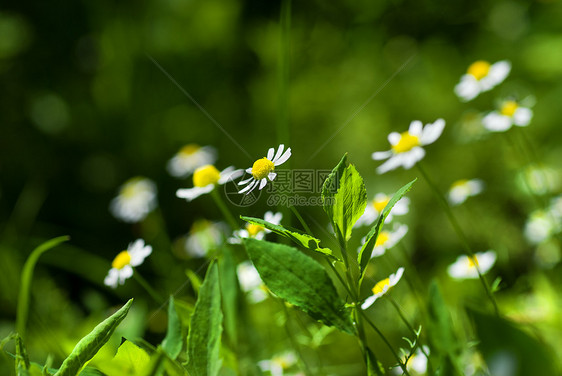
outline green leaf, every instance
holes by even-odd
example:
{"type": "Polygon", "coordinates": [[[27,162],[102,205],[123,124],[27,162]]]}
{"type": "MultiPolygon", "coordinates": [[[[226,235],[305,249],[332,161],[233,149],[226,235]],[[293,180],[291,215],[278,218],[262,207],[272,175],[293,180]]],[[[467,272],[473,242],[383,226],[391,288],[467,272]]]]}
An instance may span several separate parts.
{"type": "Polygon", "coordinates": [[[384,373],[384,371],[371,349],[367,346],[365,349],[366,367],[367,365],[368,376],[382,376],[384,373]]]}
{"type": "Polygon", "coordinates": [[[188,338],[188,362],[187,366],[189,374],[193,376],[216,376],[221,368],[221,362],[219,358],[223,315],[221,309],[221,300],[218,267],[214,260],[209,267],[203,283],[200,289],[199,294],[194,311],[191,317],[191,323],[188,338]]]}
{"type": "Polygon", "coordinates": [[[249,256],[267,287],[279,297],[300,308],[314,318],[329,326],[334,326],[339,329],[350,334],[355,332],[348,309],[345,308],[345,304],[338,295],[332,281],[322,266],[316,261],[293,247],[254,239],[243,239],[249,256]]]}
{"type": "Polygon", "coordinates": [[[144,375],[148,365],[150,362],[150,357],[146,351],[129,341],[125,341],[118,349],[117,353],[114,358],[109,361],[99,364],[98,367],[102,372],[108,376],[127,376],[144,375]]]}
{"type": "Polygon", "coordinates": [[[201,280],[197,274],[193,271],[191,269],[187,269],[185,273],[189,280],[193,289],[196,294],[199,294],[199,290],[201,285],[201,280]]]}
{"type": "Polygon", "coordinates": [[[34,268],[40,256],[45,252],[63,242],[69,240],[69,236],[61,236],[47,241],[35,248],[27,259],[22,270],[19,294],[17,307],[16,326],[17,331],[22,338],[25,338],[26,326],[29,309],[29,302],[31,282],[32,281],[34,268]]]}
{"type": "Polygon", "coordinates": [[[55,376],[75,376],[80,370],[99,350],[110,338],[116,328],[126,316],[134,300],[130,299],[124,306],[111,316],[96,326],[90,333],[80,340],[71,353],[64,361],[55,376]]]}
{"type": "Polygon", "coordinates": [[[225,330],[232,348],[236,348],[239,344],[238,339],[238,293],[239,289],[236,271],[236,266],[232,250],[229,246],[224,246],[222,250],[222,257],[219,261],[220,282],[222,298],[222,303],[225,319],[225,330]]]}
{"type": "Polygon", "coordinates": [[[460,345],[457,340],[458,337],[454,331],[450,314],[450,309],[446,304],[443,298],[439,287],[436,281],[432,281],[429,291],[429,297],[428,308],[429,318],[427,326],[431,343],[432,353],[439,358],[440,366],[440,374],[445,375],[463,375],[458,359],[460,355],[460,345]]]}
{"type": "Polygon", "coordinates": [[[275,233],[290,239],[296,243],[310,250],[321,253],[327,256],[332,260],[341,261],[333,254],[332,250],[328,248],[324,248],[320,246],[320,240],[314,237],[295,230],[291,230],[287,229],[282,226],[271,223],[259,218],[241,216],[241,219],[253,224],[259,225],[275,233]]]}
{"type": "Polygon", "coordinates": [[[15,368],[17,376],[28,376],[29,374],[30,363],[27,352],[22,339],[20,335],[16,334],[15,338],[16,346],[16,351],[15,368]]]}
{"type": "Polygon", "coordinates": [[[530,375],[560,375],[561,371],[556,364],[556,354],[540,340],[523,330],[523,327],[503,318],[478,312],[473,310],[468,310],[475,324],[477,334],[480,340],[478,346],[489,368],[492,375],[505,374],[505,370],[509,369],[509,375],[517,376],[530,375]]]}
{"type": "Polygon", "coordinates": [[[346,159],[346,154],[325,181],[322,191],[322,196],[324,209],[330,218],[337,236],[341,241],[345,241],[350,238],[353,226],[356,222],[363,214],[365,210],[367,202],[366,190],[362,178],[353,165],[345,167],[346,159]],[[336,193],[333,193],[336,187],[336,193]]]}
{"type": "Polygon", "coordinates": [[[181,329],[181,324],[176,310],[173,296],[170,296],[169,300],[168,313],[168,323],[167,332],[165,337],[162,342],[162,348],[165,353],[172,359],[176,359],[181,351],[183,344],[183,339],[181,329]]]}
{"type": "Polygon", "coordinates": [[[417,179],[414,180],[405,185],[396,192],[381,213],[376,223],[367,234],[365,242],[359,251],[358,260],[360,267],[360,278],[362,279],[368,263],[370,259],[379,234],[387,217],[394,206],[411,188],[417,179]]]}

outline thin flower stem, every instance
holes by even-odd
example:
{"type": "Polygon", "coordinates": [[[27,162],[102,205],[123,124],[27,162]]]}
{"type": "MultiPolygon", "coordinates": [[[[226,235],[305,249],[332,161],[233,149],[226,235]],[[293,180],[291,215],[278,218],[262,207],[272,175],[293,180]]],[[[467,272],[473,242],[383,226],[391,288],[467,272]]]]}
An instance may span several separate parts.
{"type": "Polygon", "coordinates": [[[298,211],[295,206],[291,206],[289,207],[293,213],[297,218],[305,230],[307,234],[314,237],[314,236],[310,228],[298,211]]]}
{"type": "Polygon", "coordinates": [[[327,260],[326,259],[327,263],[337,277],[340,282],[344,287],[350,296],[352,295],[351,291],[350,289],[341,276],[335,267],[331,262],[330,260],[327,260]]]}
{"type": "Polygon", "coordinates": [[[161,304],[165,299],[162,298],[150,285],[142,276],[137,270],[133,268],[133,277],[146,291],[156,303],[161,304]]]}
{"type": "Polygon", "coordinates": [[[211,192],[211,196],[212,196],[216,204],[231,227],[233,231],[234,230],[238,229],[239,226],[237,222],[223,200],[215,186],[215,188],[211,192]]]}
{"type": "MultiPolygon", "coordinates": [[[[450,222],[458,236],[464,249],[469,257],[474,257],[474,253],[469,244],[467,238],[455,217],[445,197],[440,191],[439,189],[429,176],[419,161],[416,165],[418,169],[423,176],[425,180],[431,188],[445,212],[450,222]]],[[[475,269],[486,293],[493,305],[495,313],[499,316],[499,311],[497,303],[488,283],[482,274],[477,263],[475,263],[475,269]]]]}
{"type": "Polygon", "coordinates": [[[283,309],[285,320],[286,325],[284,325],[285,329],[290,341],[293,348],[298,355],[302,364],[303,364],[306,374],[313,375],[307,363],[304,358],[295,338],[293,333],[289,327],[289,312],[283,300],[277,299],[281,305],[283,309]]]}
{"type": "Polygon", "coordinates": [[[361,313],[364,318],[367,322],[375,331],[383,341],[386,345],[389,348],[396,359],[399,365],[402,369],[405,375],[410,376],[405,364],[403,363],[401,358],[400,357],[394,349],[388,340],[384,335],[378,328],[367,316],[364,311],[361,310],[361,313]]]}

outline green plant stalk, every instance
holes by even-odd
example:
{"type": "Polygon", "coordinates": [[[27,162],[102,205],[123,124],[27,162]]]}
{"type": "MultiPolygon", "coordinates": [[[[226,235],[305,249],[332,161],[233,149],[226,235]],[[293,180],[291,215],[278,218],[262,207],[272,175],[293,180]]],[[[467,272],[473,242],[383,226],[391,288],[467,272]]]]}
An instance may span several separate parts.
{"type": "MultiPolygon", "coordinates": [[[[421,165],[418,161],[416,165],[418,169],[432,190],[447,215],[449,221],[457,234],[466,253],[470,257],[474,257],[474,253],[469,244],[467,238],[455,217],[446,199],[421,165]]],[[[477,263],[474,264],[479,278],[487,295],[493,306],[496,315],[499,316],[499,311],[497,303],[488,283],[482,274],[477,263]]]]}
{"type": "Polygon", "coordinates": [[[158,294],[142,276],[134,267],[133,269],[133,277],[146,291],[157,304],[159,304],[163,303],[165,299],[158,294]]]}
{"type": "Polygon", "coordinates": [[[23,266],[20,282],[20,288],[18,298],[16,320],[16,329],[22,339],[25,339],[27,319],[28,319],[29,309],[30,289],[33,276],[34,268],[40,256],[45,252],[61,243],[70,239],[70,236],[60,236],[43,243],[33,250],[23,266]]]}
{"type": "Polygon", "coordinates": [[[291,345],[299,357],[301,362],[304,367],[306,374],[313,375],[309,367],[302,354],[301,350],[296,341],[292,332],[289,327],[289,313],[284,301],[280,299],[277,299],[282,306],[285,318],[285,330],[289,338],[291,345]]]}
{"type": "Polygon", "coordinates": [[[388,340],[380,330],[367,316],[364,311],[360,310],[363,317],[367,322],[375,331],[391,351],[393,355],[402,369],[405,375],[410,376],[406,366],[402,361],[402,360],[398,354],[394,349],[388,340]]]}
{"type": "Polygon", "coordinates": [[[314,236],[310,228],[294,205],[289,207],[293,213],[297,218],[303,227],[306,233],[311,236],[314,237],[314,236]]]}
{"type": "MultiPolygon", "coordinates": [[[[429,354],[427,354],[423,347],[424,346],[419,345],[418,340],[418,334],[411,325],[404,315],[397,302],[388,294],[386,294],[385,297],[389,301],[390,301],[400,317],[407,327],[409,331],[411,331],[414,336],[416,339],[416,347],[420,348],[423,354],[427,357],[428,361],[428,366],[431,368],[429,360],[429,354]]],[[[433,372],[429,372],[430,375],[433,372]]]]}
{"type": "Polygon", "coordinates": [[[215,187],[210,193],[214,200],[217,206],[223,215],[225,219],[229,224],[232,229],[232,230],[236,230],[240,227],[232,214],[226,205],[226,204],[220,195],[217,189],[217,187],[215,187]]]}

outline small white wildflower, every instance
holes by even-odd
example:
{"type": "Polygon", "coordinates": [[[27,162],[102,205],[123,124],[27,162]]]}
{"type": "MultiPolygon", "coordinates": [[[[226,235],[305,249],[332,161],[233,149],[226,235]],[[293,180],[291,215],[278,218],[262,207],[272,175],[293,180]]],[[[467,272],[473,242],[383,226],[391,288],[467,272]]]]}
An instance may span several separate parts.
{"type": "Polygon", "coordinates": [[[505,60],[490,64],[489,62],[480,60],[475,62],[469,66],[467,73],[462,76],[460,82],[456,85],[454,90],[456,95],[464,102],[472,100],[482,92],[488,91],[502,82],[503,82],[510,72],[511,68],[511,63],[505,60]]]}
{"type": "MultiPolygon", "coordinates": [[[[355,226],[371,225],[380,215],[392,197],[383,193],[377,193],[372,201],[368,203],[364,213],[355,224],[355,226]]],[[[386,218],[385,223],[388,223],[392,221],[394,215],[404,215],[408,213],[409,209],[410,199],[406,197],[402,197],[394,206],[386,218]]]]}
{"type": "Polygon", "coordinates": [[[487,130],[495,132],[501,132],[506,131],[512,127],[512,125],[521,126],[527,126],[531,121],[533,114],[532,110],[526,107],[520,106],[516,101],[508,100],[503,102],[499,111],[493,111],[486,115],[482,120],[483,125],[487,130]]]}
{"type": "MultiPolygon", "coordinates": [[[[252,238],[260,240],[264,238],[266,233],[272,232],[260,225],[249,223],[247,223],[244,229],[237,230],[233,232],[233,236],[227,240],[232,244],[237,244],[241,243],[241,239],[246,238],[252,238]]],[[[283,216],[281,212],[274,213],[271,211],[267,211],[264,216],[264,220],[268,222],[272,223],[276,225],[280,225],[283,216]]]]}
{"type": "Polygon", "coordinates": [[[364,310],[368,308],[379,298],[384,295],[394,286],[398,283],[402,276],[404,271],[404,267],[400,267],[397,272],[391,275],[387,278],[378,282],[372,289],[373,295],[369,296],[360,307],[364,310]]]}
{"type": "Polygon", "coordinates": [[[112,262],[112,267],[109,271],[108,274],[104,280],[104,284],[110,287],[114,288],[125,283],[126,279],[130,278],[133,274],[133,267],[141,265],[146,257],[150,255],[152,251],[152,247],[148,245],[145,245],[144,240],[139,239],[134,242],[129,244],[128,248],[117,255],[112,262]]]}
{"type": "Polygon", "coordinates": [[[297,363],[297,358],[294,352],[288,351],[281,354],[275,356],[270,360],[263,360],[258,362],[258,365],[262,371],[269,371],[272,376],[284,376],[285,371],[297,363]]]}
{"type": "Polygon", "coordinates": [[[269,149],[266,157],[256,160],[251,168],[246,169],[246,172],[252,175],[250,178],[243,180],[238,183],[240,185],[247,185],[238,192],[248,194],[259,185],[260,190],[264,188],[268,181],[273,181],[277,175],[274,171],[276,166],[281,165],[289,159],[291,155],[291,148],[287,148],[284,152],[284,145],[280,144],[276,154],[274,148],[269,149]]]}
{"type": "Polygon", "coordinates": [[[393,132],[389,134],[388,140],[391,145],[391,151],[375,152],[371,155],[374,160],[380,160],[389,159],[376,169],[380,175],[401,166],[408,170],[412,167],[425,156],[425,151],[422,146],[428,145],[436,141],[441,134],[445,126],[445,121],[442,119],[438,119],[434,123],[428,124],[424,127],[421,121],[412,121],[409,127],[408,131],[401,133],[393,132]]]}
{"type": "Polygon", "coordinates": [[[228,228],[224,223],[220,222],[215,223],[204,219],[199,219],[194,222],[185,241],[185,249],[188,255],[192,257],[205,257],[209,251],[215,249],[221,245],[228,228]]]}
{"type": "Polygon", "coordinates": [[[462,179],[454,182],[451,186],[448,193],[448,199],[451,205],[459,205],[465,202],[467,198],[473,196],[477,195],[483,191],[484,187],[484,182],[479,179],[462,179]]]}
{"type": "Polygon", "coordinates": [[[547,211],[541,210],[536,210],[531,214],[524,227],[524,237],[532,244],[539,244],[546,240],[556,233],[560,225],[556,219],[557,218],[547,211]]]}
{"type": "Polygon", "coordinates": [[[216,185],[222,185],[226,183],[230,180],[238,178],[243,174],[243,170],[237,170],[232,166],[228,167],[222,171],[219,172],[215,166],[211,165],[206,165],[196,169],[193,174],[193,188],[178,189],[176,192],[177,197],[186,199],[188,202],[204,194],[210,193],[214,189],[216,185]]]}
{"type": "Polygon", "coordinates": [[[189,176],[198,168],[205,165],[210,165],[214,164],[217,158],[216,155],[216,150],[210,146],[205,146],[201,147],[195,144],[188,144],[181,148],[175,156],[167,162],[167,171],[173,176],[179,178],[185,178],[189,176]]]}
{"type": "MultiPolygon", "coordinates": [[[[427,371],[427,367],[428,361],[427,357],[423,352],[429,354],[429,347],[424,345],[422,350],[419,346],[416,350],[414,354],[410,357],[406,363],[407,370],[411,373],[417,375],[425,375],[427,371]]],[[[404,374],[401,367],[397,367],[393,369],[395,374],[400,375],[404,374]]]]}
{"type": "Polygon", "coordinates": [[[482,275],[489,271],[495,263],[497,257],[495,252],[492,250],[487,250],[489,251],[474,254],[473,257],[463,255],[458,257],[456,261],[448,267],[448,275],[455,279],[473,279],[478,278],[478,272],[476,268],[477,266],[482,275]]]}
{"type": "Polygon", "coordinates": [[[259,303],[267,298],[267,294],[262,280],[257,270],[254,266],[250,261],[245,261],[237,266],[237,273],[240,284],[242,290],[247,293],[249,298],[250,302],[255,303],[259,303]]]}
{"type": "Polygon", "coordinates": [[[118,196],[113,199],[110,204],[110,211],[115,217],[125,222],[134,223],[141,221],[157,206],[156,197],[156,185],[149,179],[141,177],[135,177],[127,181],[120,187],[118,196]]]}
{"type": "MultiPolygon", "coordinates": [[[[372,252],[372,257],[378,257],[383,255],[389,249],[395,246],[406,234],[408,230],[408,226],[401,224],[395,224],[392,231],[382,230],[379,232],[374,248],[372,252]]],[[[366,240],[366,236],[362,240],[362,244],[364,244],[366,240]]],[[[360,250],[361,246],[357,249],[360,250]]]]}

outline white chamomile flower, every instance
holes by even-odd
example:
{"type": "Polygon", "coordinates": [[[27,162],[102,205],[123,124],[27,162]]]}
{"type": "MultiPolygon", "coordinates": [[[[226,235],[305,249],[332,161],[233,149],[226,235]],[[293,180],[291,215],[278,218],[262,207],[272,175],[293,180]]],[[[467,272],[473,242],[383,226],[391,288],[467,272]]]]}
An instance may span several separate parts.
{"type": "Polygon", "coordinates": [[[134,242],[129,244],[128,248],[117,255],[112,262],[112,267],[109,271],[108,274],[104,280],[104,284],[110,287],[114,288],[125,283],[126,279],[130,278],[133,274],[133,268],[142,264],[145,258],[151,254],[153,248],[149,245],[145,245],[144,240],[139,239],[134,242]]]}
{"type": "Polygon", "coordinates": [[[149,179],[141,177],[136,177],[128,180],[120,187],[118,196],[113,199],[110,204],[110,211],[115,217],[125,222],[132,223],[138,222],[144,219],[157,205],[156,196],[157,191],[155,183],[149,179]]]}
{"type": "Polygon", "coordinates": [[[512,125],[521,126],[527,126],[531,121],[533,114],[532,110],[526,107],[521,106],[515,101],[511,100],[507,100],[502,102],[500,109],[498,111],[494,111],[486,115],[482,120],[483,125],[487,130],[495,132],[502,132],[510,129],[512,125]]]}
{"type": "MultiPolygon", "coordinates": [[[[416,375],[425,375],[427,371],[427,367],[428,361],[427,356],[423,353],[429,354],[429,347],[424,345],[422,350],[419,346],[415,352],[407,361],[405,365],[408,371],[416,375]]],[[[394,368],[394,373],[398,375],[402,375],[403,373],[402,369],[399,367],[394,368]]]]}
{"type": "MultiPolygon", "coordinates": [[[[252,238],[256,239],[261,240],[265,237],[265,234],[272,232],[260,225],[249,223],[247,223],[244,229],[237,230],[233,232],[233,236],[227,240],[232,244],[237,244],[241,243],[241,239],[246,238],[252,238]]],[[[281,212],[274,213],[271,211],[267,211],[264,216],[264,220],[271,223],[279,226],[283,216],[281,212]]]]}
{"type": "Polygon", "coordinates": [[[467,73],[462,76],[460,82],[456,85],[454,90],[456,95],[463,101],[469,101],[473,99],[482,92],[488,91],[502,82],[503,82],[510,72],[511,68],[511,63],[506,60],[501,61],[491,64],[489,62],[480,60],[473,63],[468,68],[467,73]]]}
{"type": "MultiPolygon", "coordinates": [[[[408,226],[401,224],[395,224],[392,231],[383,230],[379,232],[371,257],[378,257],[383,255],[389,249],[395,246],[406,234],[408,230],[408,226]]],[[[362,243],[366,242],[366,237],[362,238],[362,243]]],[[[358,250],[362,249],[360,246],[358,250]]]]}
{"type": "Polygon", "coordinates": [[[185,249],[188,255],[192,257],[203,257],[207,255],[209,251],[218,248],[222,243],[228,228],[223,222],[212,222],[205,219],[199,219],[194,222],[185,241],[185,249]]]}
{"type": "Polygon", "coordinates": [[[364,310],[368,308],[379,298],[384,295],[394,286],[398,283],[402,276],[404,271],[404,267],[400,267],[397,272],[391,275],[387,278],[376,283],[372,290],[373,294],[367,298],[361,306],[362,309],[364,310]]]}
{"type": "Polygon", "coordinates": [[[262,371],[269,371],[272,376],[283,376],[285,373],[285,371],[297,363],[297,358],[294,352],[288,351],[281,354],[275,356],[270,360],[263,360],[258,362],[258,365],[262,371]]]}
{"type": "MultiPolygon", "coordinates": [[[[355,227],[372,224],[378,218],[392,197],[383,193],[377,193],[372,201],[370,201],[367,205],[364,213],[355,224],[355,227]]],[[[404,215],[408,213],[409,209],[410,199],[406,197],[403,197],[395,204],[386,218],[385,223],[388,223],[392,221],[393,215],[404,215]]]]}
{"type": "Polygon", "coordinates": [[[214,165],[205,165],[196,169],[193,174],[193,188],[178,189],[176,192],[177,197],[186,199],[189,202],[201,195],[209,193],[214,189],[216,185],[222,185],[226,183],[230,180],[238,178],[243,174],[243,170],[236,170],[232,165],[220,172],[214,165]]]}
{"type": "Polygon", "coordinates": [[[560,227],[560,218],[557,220],[555,212],[551,211],[537,210],[532,212],[525,225],[524,230],[524,237],[532,244],[538,244],[548,239],[558,231],[560,227]]]}
{"type": "Polygon", "coordinates": [[[280,144],[276,153],[274,148],[269,149],[266,157],[256,160],[251,168],[246,169],[246,172],[252,175],[250,178],[240,181],[238,185],[247,185],[238,192],[248,194],[258,186],[260,190],[264,188],[268,181],[273,181],[277,175],[274,171],[276,166],[281,165],[289,159],[291,155],[291,148],[287,148],[284,153],[284,145],[280,144]]]}
{"type": "Polygon", "coordinates": [[[556,219],[560,221],[562,221],[562,195],[561,195],[554,197],[551,201],[549,208],[549,210],[552,216],[556,219]]]}
{"type": "Polygon", "coordinates": [[[377,173],[382,174],[402,166],[407,170],[412,167],[425,156],[425,150],[421,147],[437,141],[445,126],[445,120],[439,119],[432,123],[428,124],[424,127],[421,121],[412,121],[408,131],[401,133],[393,132],[389,134],[388,139],[391,145],[391,150],[382,152],[374,152],[371,157],[375,160],[380,160],[389,159],[377,168],[377,173]]]}
{"type": "Polygon", "coordinates": [[[462,179],[454,182],[451,186],[448,193],[448,199],[451,205],[459,205],[465,202],[467,198],[473,196],[477,195],[483,191],[484,187],[484,182],[479,179],[462,179]]]}
{"type": "Polygon", "coordinates": [[[447,268],[449,276],[455,279],[474,279],[478,278],[478,273],[477,266],[482,275],[489,271],[495,263],[497,257],[495,251],[491,250],[474,254],[474,256],[469,256],[463,255],[458,257],[456,261],[447,268]]]}
{"type": "Polygon", "coordinates": [[[167,171],[173,176],[179,178],[184,178],[189,176],[198,168],[202,166],[214,164],[217,158],[216,155],[216,150],[210,146],[205,146],[201,147],[196,144],[188,144],[181,148],[177,154],[167,162],[167,171]]]}
{"type": "Polygon", "coordinates": [[[262,280],[257,270],[254,266],[250,261],[245,261],[237,266],[237,273],[240,284],[241,289],[248,294],[249,300],[253,303],[259,303],[267,298],[267,294],[262,280]]]}

